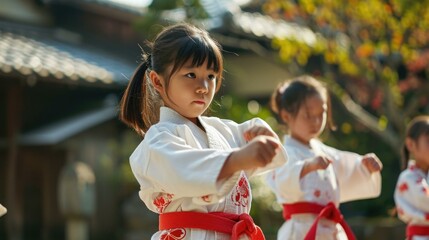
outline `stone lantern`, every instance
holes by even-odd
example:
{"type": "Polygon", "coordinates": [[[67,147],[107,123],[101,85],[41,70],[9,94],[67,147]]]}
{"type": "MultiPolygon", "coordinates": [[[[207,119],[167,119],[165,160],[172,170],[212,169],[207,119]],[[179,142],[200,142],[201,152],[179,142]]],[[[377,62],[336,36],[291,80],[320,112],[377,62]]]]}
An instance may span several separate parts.
{"type": "Polygon", "coordinates": [[[82,162],[75,162],[73,161],[66,164],[60,175],[58,192],[59,196],[59,207],[66,219],[66,240],[85,240],[89,239],[89,219],[93,214],[95,210],[95,175],[89,166],[82,162]]]}

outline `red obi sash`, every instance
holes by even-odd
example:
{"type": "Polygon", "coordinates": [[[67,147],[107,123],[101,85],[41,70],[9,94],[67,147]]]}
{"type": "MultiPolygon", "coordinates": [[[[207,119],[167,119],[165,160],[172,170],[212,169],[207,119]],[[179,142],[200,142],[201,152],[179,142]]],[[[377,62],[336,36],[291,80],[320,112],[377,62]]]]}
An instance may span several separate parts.
{"type": "Polygon", "coordinates": [[[197,212],[169,212],[167,213],[163,213],[159,215],[159,230],[164,230],[178,228],[195,228],[231,234],[231,240],[238,240],[241,234],[245,234],[249,236],[251,240],[266,240],[260,228],[254,224],[253,220],[250,215],[245,213],[241,214],[232,214],[220,212],[203,213],[197,212]]]}
{"type": "Polygon", "coordinates": [[[413,236],[419,235],[422,236],[429,236],[429,226],[421,225],[408,225],[406,231],[406,235],[408,240],[411,240],[413,236]]]}
{"type": "Polygon", "coordinates": [[[283,216],[286,221],[290,219],[292,215],[297,214],[305,214],[310,213],[318,215],[305,237],[305,240],[312,240],[316,239],[316,235],[318,223],[321,218],[325,218],[340,224],[343,228],[349,240],[355,240],[356,238],[352,231],[343,218],[343,217],[338,208],[331,202],[325,206],[309,202],[299,202],[291,204],[283,204],[283,216]]]}

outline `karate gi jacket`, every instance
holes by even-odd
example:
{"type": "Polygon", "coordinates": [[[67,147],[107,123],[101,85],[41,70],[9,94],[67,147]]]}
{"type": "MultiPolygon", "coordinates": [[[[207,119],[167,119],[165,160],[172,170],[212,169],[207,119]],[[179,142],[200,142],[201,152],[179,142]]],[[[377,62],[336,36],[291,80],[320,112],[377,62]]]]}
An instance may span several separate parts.
{"type": "MultiPolygon", "coordinates": [[[[170,108],[162,107],[160,111],[160,121],[149,129],[145,135],[143,140],[131,155],[130,162],[132,170],[140,185],[139,195],[141,199],[152,212],[161,213],[183,211],[193,211],[205,213],[210,212],[223,212],[236,214],[249,213],[251,205],[252,197],[248,178],[254,175],[262,173],[284,164],[288,158],[283,147],[278,148],[276,155],[271,163],[262,168],[258,168],[253,171],[238,171],[229,178],[219,182],[217,178],[228,156],[235,150],[245,145],[246,141],[243,137],[243,133],[251,127],[257,125],[261,125],[269,128],[267,123],[258,118],[239,124],[232,121],[211,117],[200,116],[198,119],[204,128],[205,132],[196,125],[170,108]]],[[[198,229],[189,229],[179,228],[156,232],[152,237],[153,240],[163,239],[182,239],[211,240],[230,239],[226,234],[198,229]]],[[[241,239],[246,239],[245,234],[241,239]]]]}
{"type": "MultiPolygon", "coordinates": [[[[428,173],[423,172],[422,170],[416,167],[414,161],[410,160],[406,170],[401,172],[397,182],[394,194],[394,198],[399,219],[410,225],[416,225],[429,226],[429,188],[428,184],[429,182],[428,173]]],[[[412,240],[429,240],[429,236],[414,236],[412,240]]]]}
{"type": "MultiPolygon", "coordinates": [[[[316,139],[310,140],[310,147],[299,142],[290,136],[286,135],[283,142],[289,158],[286,164],[267,175],[266,179],[268,184],[276,195],[277,202],[281,204],[289,204],[299,202],[311,202],[321,205],[325,205],[332,201],[338,209],[340,203],[360,199],[373,198],[379,196],[381,189],[381,172],[371,173],[361,164],[362,156],[352,152],[342,151],[328,146],[316,139]],[[333,161],[326,169],[322,170],[312,171],[300,179],[300,175],[306,159],[311,159],[320,155],[326,156],[333,161]]],[[[296,214],[282,225],[278,232],[278,240],[302,240],[310,228],[316,218],[316,214],[296,214]]],[[[317,234],[317,239],[329,240],[346,239],[347,238],[341,226],[329,220],[323,219],[318,223],[317,234]]]]}

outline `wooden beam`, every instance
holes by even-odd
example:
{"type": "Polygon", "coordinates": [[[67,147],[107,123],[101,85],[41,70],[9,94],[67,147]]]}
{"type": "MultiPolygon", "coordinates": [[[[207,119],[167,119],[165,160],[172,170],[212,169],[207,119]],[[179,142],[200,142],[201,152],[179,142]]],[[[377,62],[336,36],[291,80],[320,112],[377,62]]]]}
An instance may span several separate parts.
{"type": "Polygon", "coordinates": [[[18,240],[22,239],[22,206],[17,203],[17,178],[16,180],[17,172],[18,146],[18,138],[21,126],[22,106],[22,89],[20,85],[10,85],[7,91],[6,98],[6,111],[7,147],[7,170],[6,201],[5,205],[8,210],[7,217],[7,231],[8,239],[13,240],[18,240]]]}

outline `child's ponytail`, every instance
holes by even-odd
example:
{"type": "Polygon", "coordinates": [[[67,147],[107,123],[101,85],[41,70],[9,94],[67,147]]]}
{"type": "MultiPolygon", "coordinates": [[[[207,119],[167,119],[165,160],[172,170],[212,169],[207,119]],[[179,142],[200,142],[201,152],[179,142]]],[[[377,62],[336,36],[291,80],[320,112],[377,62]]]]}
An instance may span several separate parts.
{"type": "Polygon", "coordinates": [[[410,155],[409,151],[407,147],[404,142],[402,152],[402,156],[401,167],[402,169],[406,169],[407,167],[410,156],[410,155]]]}
{"type": "Polygon", "coordinates": [[[282,102],[282,95],[285,88],[285,83],[280,83],[275,91],[272,93],[270,101],[270,107],[271,111],[275,114],[276,117],[279,122],[284,124],[284,123],[280,115],[281,108],[282,102]]]}
{"type": "Polygon", "coordinates": [[[158,121],[159,117],[159,112],[160,100],[148,77],[147,69],[151,69],[151,55],[145,55],[144,60],[137,68],[128,84],[120,103],[120,119],[129,126],[133,128],[139,135],[143,136],[149,127],[158,121]]]}

